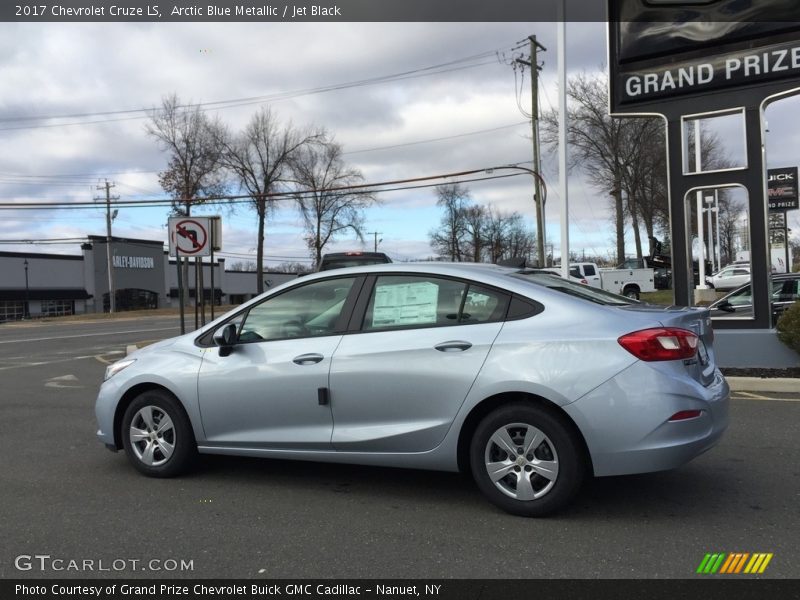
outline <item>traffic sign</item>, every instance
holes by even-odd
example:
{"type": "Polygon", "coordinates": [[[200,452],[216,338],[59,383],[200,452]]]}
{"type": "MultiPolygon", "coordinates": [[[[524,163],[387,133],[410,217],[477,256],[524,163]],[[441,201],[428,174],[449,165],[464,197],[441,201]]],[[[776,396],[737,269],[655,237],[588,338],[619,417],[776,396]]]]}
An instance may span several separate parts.
{"type": "Polygon", "coordinates": [[[168,222],[169,236],[169,250],[170,256],[209,256],[211,252],[211,245],[209,241],[209,233],[211,225],[211,219],[207,217],[171,217],[168,222]]]}

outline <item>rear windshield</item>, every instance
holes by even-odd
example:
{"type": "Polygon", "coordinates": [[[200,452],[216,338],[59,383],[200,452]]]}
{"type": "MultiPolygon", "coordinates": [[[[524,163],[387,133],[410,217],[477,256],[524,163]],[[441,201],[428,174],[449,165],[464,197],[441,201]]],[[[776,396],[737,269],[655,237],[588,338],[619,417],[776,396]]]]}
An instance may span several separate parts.
{"type": "Polygon", "coordinates": [[[622,306],[642,304],[635,300],[586,285],[568,281],[555,274],[529,273],[521,271],[510,275],[513,277],[536,284],[599,304],[605,305],[622,306]]]}

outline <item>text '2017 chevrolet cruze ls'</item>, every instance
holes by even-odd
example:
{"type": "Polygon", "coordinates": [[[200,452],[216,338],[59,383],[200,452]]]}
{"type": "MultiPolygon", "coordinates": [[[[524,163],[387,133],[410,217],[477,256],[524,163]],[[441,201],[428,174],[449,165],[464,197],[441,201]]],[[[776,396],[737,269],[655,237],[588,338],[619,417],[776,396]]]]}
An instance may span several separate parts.
{"type": "Polygon", "coordinates": [[[133,465],[144,474],[165,478],[185,471],[198,452],[470,472],[487,499],[511,513],[539,517],[560,508],[575,496],[585,477],[643,473],[678,467],[716,444],[727,424],[729,387],[715,364],[711,323],[707,309],[647,305],[543,273],[488,265],[422,263],[366,266],[311,275],[271,290],[195,332],[144,347],[108,368],[96,404],[99,439],[112,449],[124,448],[133,465]]]}

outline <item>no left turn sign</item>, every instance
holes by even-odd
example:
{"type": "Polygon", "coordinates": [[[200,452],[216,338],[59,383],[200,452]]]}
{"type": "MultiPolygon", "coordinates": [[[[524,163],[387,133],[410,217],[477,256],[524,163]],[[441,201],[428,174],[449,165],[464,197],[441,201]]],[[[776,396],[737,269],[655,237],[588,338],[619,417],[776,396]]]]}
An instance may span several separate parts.
{"type": "Polygon", "coordinates": [[[210,248],[208,231],[210,218],[186,218],[178,217],[169,219],[168,225],[170,232],[170,255],[199,256],[206,256],[210,254],[210,248]]]}

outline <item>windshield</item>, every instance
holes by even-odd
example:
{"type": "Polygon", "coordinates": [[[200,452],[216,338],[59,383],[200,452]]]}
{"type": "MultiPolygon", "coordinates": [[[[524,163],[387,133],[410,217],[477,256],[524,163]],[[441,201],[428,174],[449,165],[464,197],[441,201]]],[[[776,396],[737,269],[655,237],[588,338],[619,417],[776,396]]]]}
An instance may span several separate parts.
{"type": "Polygon", "coordinates": [[[568,281],[555,274],[547,274],[521,271],[511,274],[512,277],[547,287],[569,295],[581,298],[601,305],[623,306],[641,304],[640,302],[626,297],[611,293],[601,289],[568,281]]]}

